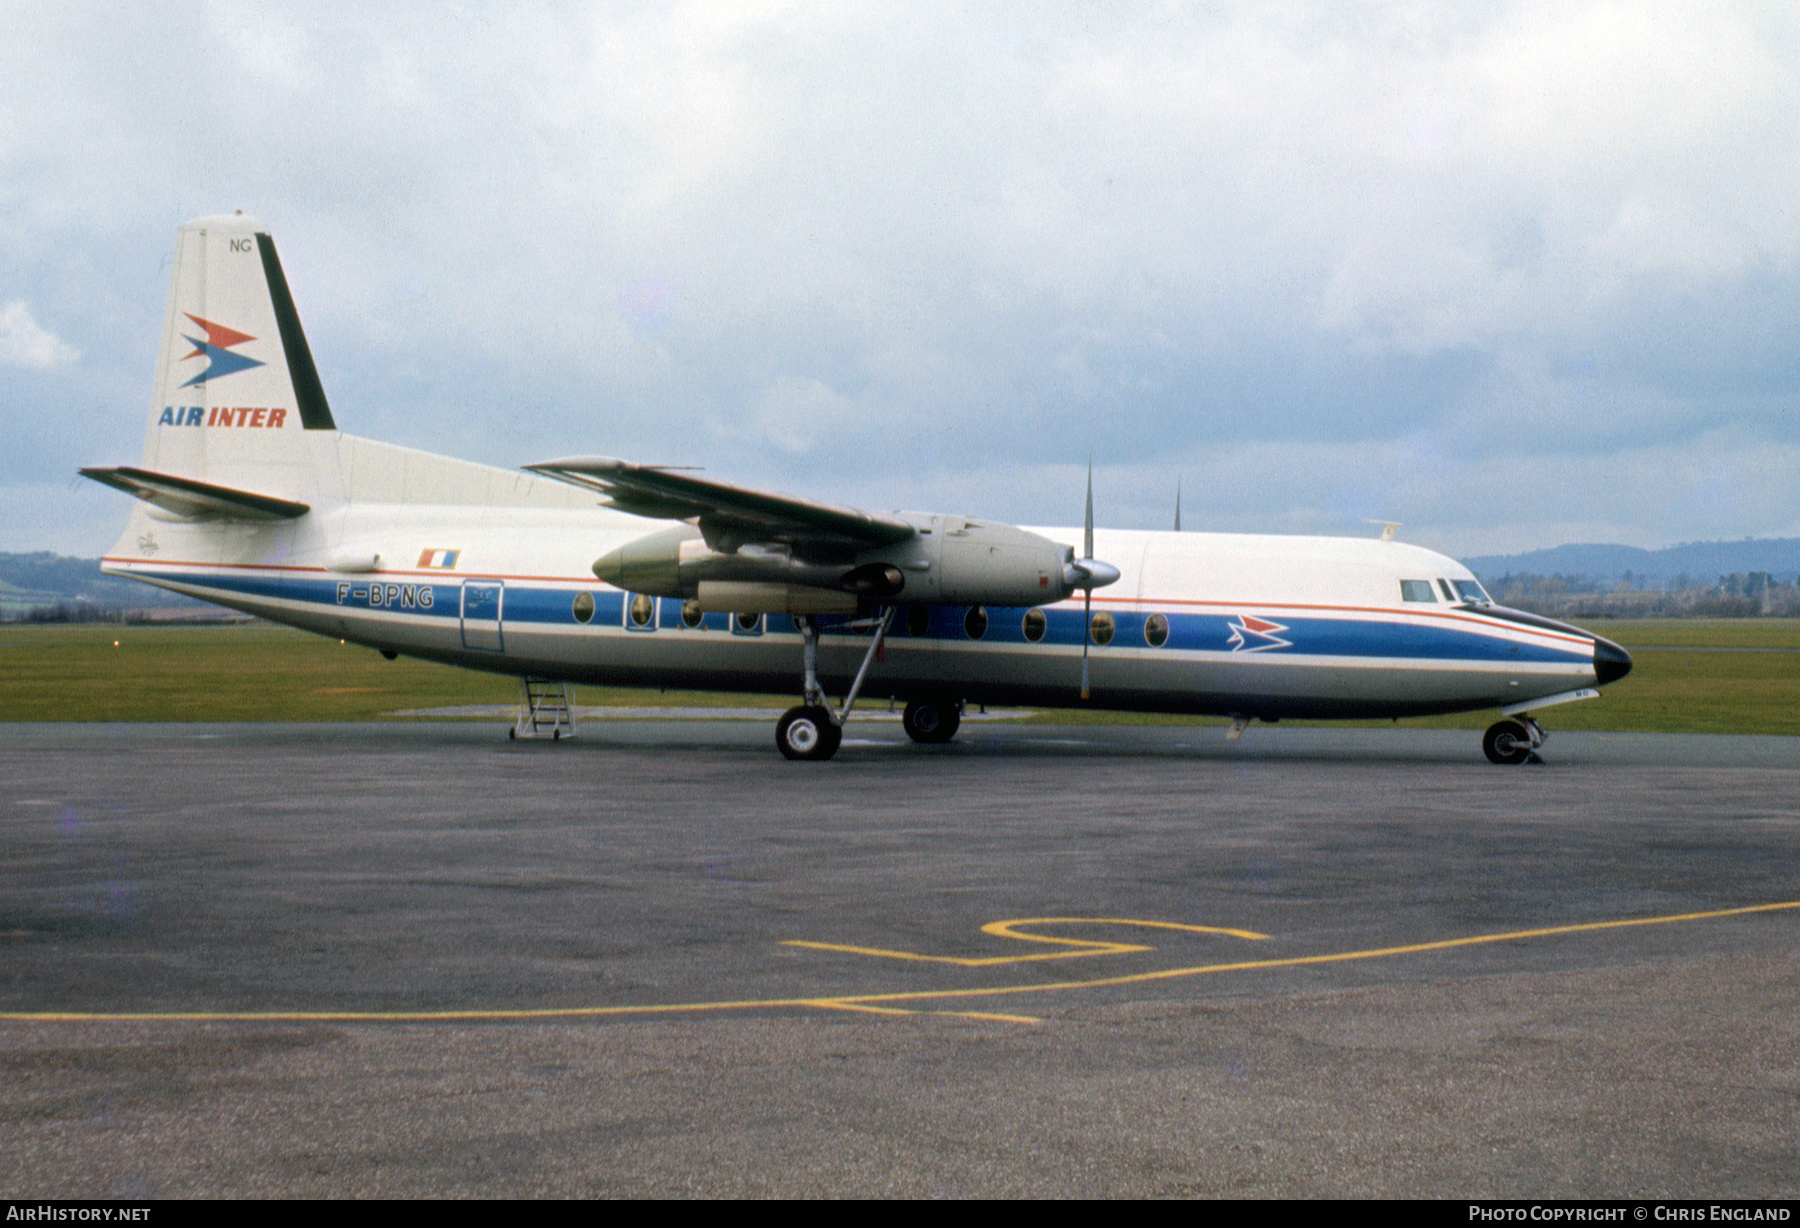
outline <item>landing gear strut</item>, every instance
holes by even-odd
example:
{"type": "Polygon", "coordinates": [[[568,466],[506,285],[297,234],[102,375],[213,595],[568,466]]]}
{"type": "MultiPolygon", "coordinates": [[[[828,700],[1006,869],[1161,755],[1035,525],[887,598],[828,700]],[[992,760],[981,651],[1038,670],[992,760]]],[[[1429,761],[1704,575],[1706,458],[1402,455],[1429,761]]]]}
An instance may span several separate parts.
{"type": "Polygon", "coordinates": [[[1541,762],[1535,751],[1548,740],[1548,734],[1536,720],[1526,714],[1516,718],[1499,721],[1487,730],[1483,738],[1483,750],[1490,762],[1499,765],[1517,765],[1532,761],[1541,762]]]}
{"type": "Polygon", "coordinates": [[[798,619],[804,647],[803,704],[784,713],[776,727],[776,743],[782,754],[790,760],[826,760],[833,756],[841,745],[843,724],[850,714],[871,664],[878,654],[894,614],[894,607],[889,606],[877,620],[859,625],[874,627],[874,635],[841,709],[835,711],[819,682],[816,672],[818,629],[815,619],[807,614],[798,619]]]}

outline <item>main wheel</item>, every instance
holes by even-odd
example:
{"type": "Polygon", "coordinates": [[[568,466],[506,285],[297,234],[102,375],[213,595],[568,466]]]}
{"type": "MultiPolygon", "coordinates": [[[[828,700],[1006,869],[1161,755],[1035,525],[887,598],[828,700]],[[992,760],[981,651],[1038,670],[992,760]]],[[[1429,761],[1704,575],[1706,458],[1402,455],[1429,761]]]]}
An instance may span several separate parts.
{"type": "Polygon", "coordinates": [[[1523,724],[1509,720],[1503,720],[1488,728],[1483,739],[1483,749],[1486,756],[1492,763],[1503,765],[1515,765],[1525,763],[1532,753],[1530,737],[1523,724]]]}
{"type": "Polygon", "coordinates": [[[783,755],[791,760],[826,760],[833,756],[841,744],[842,730],[831,718],[829,713],[824,707],[808,705],[790,709],[779,720],[776,731],[776,742],[783,755]]]}
{"type": "Polygon", "coordinates": [[[933,699],[908,702],[903,715],[903,728],[915,742],[932,744],[949,742],[960,726],[961,715],[955,703],[933,699]]]}

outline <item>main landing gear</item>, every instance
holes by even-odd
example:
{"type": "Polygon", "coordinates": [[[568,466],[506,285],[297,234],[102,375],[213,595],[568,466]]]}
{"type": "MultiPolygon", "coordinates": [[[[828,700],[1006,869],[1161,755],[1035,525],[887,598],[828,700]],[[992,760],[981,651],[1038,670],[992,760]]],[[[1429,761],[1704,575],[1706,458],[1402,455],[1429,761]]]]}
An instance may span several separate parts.
{"type": "Polygon", "coordinates": [[[940,744],[949,742],[958,730],[961,719],[961,704],[937,698],[910,701],[903,712],[903,728],[913,741],[924,744],[940,744]]]}
{"type": "Polygon", "coordinates": [[[1499,765],[1516,765],[1528,762],[1543,762],[1535,752],[1548,740],[1548,734],[1536,720],[1526,714],[1514,718],[1502,720],[1489,727],[1483,738],[1483,750],[1490,762],[1499,765]]]}
{"type": "Polygon", "coordinates": [[[851,626],[874,626],[874,635],[841,709],[835,711],[824,693],[816,674],[818,628],[814,617],[802,615],[798,620],[804,647],[804,677],[803,704],[784,713],[776,727],[776,744],[781,753],[790,760],[826,760],[833,756],[841,745],[843,724],[851,712],[871,664],[879,653],[895,611],[890,605],[878,619],[851,626]]]}
{"type": "Polygon", "coordinates": [[[822,705],[805,705],[788,710],[778,721],[776,733],[777,745],[788,759],[827,759],[833,756],[841,743],[843,727],[835,721],[829,708],[822,705]]]}

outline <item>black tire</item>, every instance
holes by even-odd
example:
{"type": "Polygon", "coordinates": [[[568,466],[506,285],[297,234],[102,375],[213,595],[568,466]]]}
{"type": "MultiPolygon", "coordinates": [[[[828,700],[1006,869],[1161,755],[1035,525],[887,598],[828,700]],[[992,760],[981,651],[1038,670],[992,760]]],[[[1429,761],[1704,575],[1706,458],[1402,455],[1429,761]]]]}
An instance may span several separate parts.
{"type": "Polygon", "coordinates": [[[960,725],[961,715],[958,707],[954,702],[933,699],[911,701],[906,706],[903,717],[903,726],[909,737],[916,742],[927,744],[939,744],[948,742],[954,737],[960,725]]]}
{"type": "Polygon", "coordinates": [[[828,710],[819,706],[801,706],[788,710],[779,720],[776,731],[777,746],[785,757],[791,760],[827,760],[833,756],[841,744],[842,730],[831,718],[828,710]]]}
{"type": "Polygon", "coordinates": [[[1489,727],[1483,738],[1483,751],[1491,762],[1498,765],[1516,765],[1525,763],[1532,755],[1530,736],[1522,724],[1509,720],[1502,720],[1489,727]]]}

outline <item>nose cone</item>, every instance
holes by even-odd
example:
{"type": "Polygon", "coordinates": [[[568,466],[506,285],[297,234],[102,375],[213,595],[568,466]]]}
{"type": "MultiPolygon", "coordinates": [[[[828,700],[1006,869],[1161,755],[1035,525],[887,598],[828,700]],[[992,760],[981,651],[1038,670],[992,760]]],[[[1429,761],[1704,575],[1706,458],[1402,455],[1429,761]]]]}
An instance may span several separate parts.
{"type": "Polygon", "coordinates": [[[1618,645],[1597,635],[1594,639],[1593,658],[1597,684],[1605,685],[1624,677],[1630,672],[1633,662],[1628,652],[1618,645]]]}

